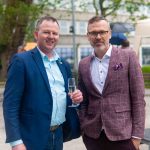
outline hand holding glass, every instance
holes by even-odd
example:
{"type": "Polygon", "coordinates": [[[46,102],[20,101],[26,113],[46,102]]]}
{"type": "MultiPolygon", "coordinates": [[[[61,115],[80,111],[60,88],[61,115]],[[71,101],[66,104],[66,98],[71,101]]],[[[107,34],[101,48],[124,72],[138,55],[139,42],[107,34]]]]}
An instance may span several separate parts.
{"type": "MultiPolygon", "coordinates": [[[[75,78],[68,78],[68,85],[69,93],[73,93],[76,89],[76,87],[75,78]]],[[[78,105],[78,104],[72,103],[72,105],[68,107],[77,107],[78,105]]]]}

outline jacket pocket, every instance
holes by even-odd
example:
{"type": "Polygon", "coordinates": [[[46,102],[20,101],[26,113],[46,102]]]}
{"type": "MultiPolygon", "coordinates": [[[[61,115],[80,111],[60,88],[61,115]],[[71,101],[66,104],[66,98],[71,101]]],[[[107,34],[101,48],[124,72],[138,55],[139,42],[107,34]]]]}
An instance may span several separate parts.
{"type": "Polygon", "coordinates": [[[131,111],[131,108],[129,107],[116,107],[115,110],[117,112],[122,112],[131,111]]]}
{"type": "Polygon", "coordinates": [[[131,111],[130,107],[116,107],[115,110],[116,114],[118,119],[122,120],[126,119],[130,119],[131,117],[131,111]]]}

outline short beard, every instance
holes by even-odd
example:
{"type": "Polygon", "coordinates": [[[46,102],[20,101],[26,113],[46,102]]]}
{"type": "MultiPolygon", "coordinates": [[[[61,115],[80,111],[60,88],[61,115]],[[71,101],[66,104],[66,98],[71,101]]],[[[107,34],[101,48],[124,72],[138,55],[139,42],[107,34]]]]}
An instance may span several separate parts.
{"type": "Polygon", "coordinates": [[[103,45],[98,49],[101,51],[102,51],[106,50],[106,46],[104,45],[103,45]]]}
{"type": "Polygon", "coordinates": [[[106,45],[102,45],[101,47],[95,49],[95,54],[98,58],[102,59],[102,58],[105,54],[107,52],[107,48],[106,45]]]}
{"type": "Polygon", "coordinates": [[[98,53],[101,52],[105,52],[107,48],[106,45],[101,45],[103,46],[97,47],[95,49],[98,53]]]}

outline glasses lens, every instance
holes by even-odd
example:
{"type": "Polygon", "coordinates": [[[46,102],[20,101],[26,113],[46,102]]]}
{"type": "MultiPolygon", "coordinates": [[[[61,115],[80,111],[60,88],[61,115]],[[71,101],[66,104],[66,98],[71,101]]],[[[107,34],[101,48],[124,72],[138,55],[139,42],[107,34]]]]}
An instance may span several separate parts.
{"type": "Polygon", "coordinates": [[[95,37],[99,36],[97,35],[103,36],[107,35],[105,34],[109,32],[107,31],[102,31],[96,32],[92,31],[94,32],[89,32],[89,35],[95,37]]]}

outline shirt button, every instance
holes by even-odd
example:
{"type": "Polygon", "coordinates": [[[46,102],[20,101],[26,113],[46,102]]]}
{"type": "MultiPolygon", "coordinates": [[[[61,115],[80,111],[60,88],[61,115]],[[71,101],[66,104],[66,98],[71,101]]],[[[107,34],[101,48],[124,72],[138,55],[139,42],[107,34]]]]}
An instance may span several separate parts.
{"type": "Polygon", "coordinates": [[[103,84],[103,82],[100,83],[103,84]]]}

